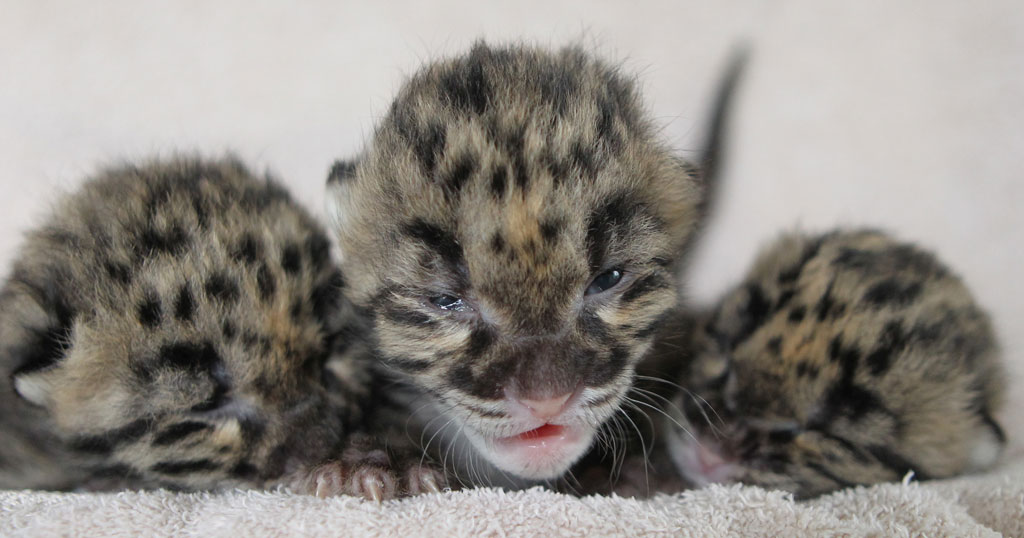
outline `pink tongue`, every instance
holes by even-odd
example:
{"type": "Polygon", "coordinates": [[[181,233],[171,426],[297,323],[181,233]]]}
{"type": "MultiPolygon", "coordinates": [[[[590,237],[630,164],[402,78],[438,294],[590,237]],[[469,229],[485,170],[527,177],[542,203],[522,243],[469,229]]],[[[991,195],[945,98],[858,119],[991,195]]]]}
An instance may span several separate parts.
{"type": "Polygon", "coordinates": [[[564,426],[549,424],[545,424],[545,425],[518,435],[517,438],[523,440],[528,440],[558,435],[564,430],[564,426]]]}

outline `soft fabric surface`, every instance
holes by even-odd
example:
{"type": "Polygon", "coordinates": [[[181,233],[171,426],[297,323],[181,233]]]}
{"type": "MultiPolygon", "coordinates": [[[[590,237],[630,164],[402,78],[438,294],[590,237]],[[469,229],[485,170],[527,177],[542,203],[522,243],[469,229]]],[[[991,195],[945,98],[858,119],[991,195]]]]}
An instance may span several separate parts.
{"type": "Polygon", "coordinates": [[[431,495],[379,504],[346,497],[325,500],[282,492],[235,491],[221,494],[160,492],[97,494],[71,494],[28,492],[0,492],[0,536],[277,536],[585,536],[630,535],[665,536],[961,536],[1024,536],[1024,458],[1019,457],[988,473],[948,480],[884,485],[846,490],[805,502],[795,502],[786,494],[754,487],[720,486],[645,500],[595,496],[580,499],[536,488],[518,492],[478,489],[431,495]]]}

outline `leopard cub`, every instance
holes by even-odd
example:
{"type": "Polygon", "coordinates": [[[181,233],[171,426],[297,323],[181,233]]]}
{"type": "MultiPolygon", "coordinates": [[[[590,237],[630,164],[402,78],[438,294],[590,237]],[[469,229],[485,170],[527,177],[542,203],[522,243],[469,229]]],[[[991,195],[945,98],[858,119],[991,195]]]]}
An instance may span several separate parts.
{"type": "Polygon", "coordinates": [[[686,362],[680,384],[684,389],[673,402],[668,439],[669,452],[681,474],[695,485],[735,481],[788,490],[803,498],[847,486],[897,480],[912,470],[917,479],[946,477],[993,464],[1006,440],[992,415],[999,407],[1004,388],[1003,370],[990,321],[960,280],[930,253],[875,231],[840,231],[818,236],[792,234],[784,236],[760,255],[744,281],[690,327],[681,319],[656,353],[686,362]]]}
{"type": "Polygon", "coordinates": [[[344,292],[372,323],[377,371],[384,382],[379,399],[396,412],[375,422],[393,426],[384,443],[438,462],[467,484],[519,486],[561,478],[620,414],[638,361],[649,351],[656,332],[677,301],[676,272],[703,217],[710,184],[710,173],[675,156],[643,105],[633,76],[575,46],[553,51],[522,45],[494,46],[478,43],[466,54],[428,64],[410,78],[376,128],[367,148],[351,162],[339,162],[331,172],[328,197],[349,285],[344,292]]]}
{"type": "Polygon", "coordinates": [[[353,405],[367,385],[359,357],[359,326],[340,294],[344,282],[330,255],[330,242],[317,223],[272,179],[255,176],[234,159],[209,160],[180,158],[108,168],[58,204],[48,222],[29,233],[0,295],[0,488],[132,488],[214,489],[238,486],[261,487],[303,477],[302,470],[341,454],[347,423],[357,418],[353,405]]]}

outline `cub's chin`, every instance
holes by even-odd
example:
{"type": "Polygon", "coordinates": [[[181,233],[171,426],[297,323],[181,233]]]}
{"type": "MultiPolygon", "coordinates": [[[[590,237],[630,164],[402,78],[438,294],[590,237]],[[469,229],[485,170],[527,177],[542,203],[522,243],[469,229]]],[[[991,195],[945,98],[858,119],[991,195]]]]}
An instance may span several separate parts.
{"type": "Polygon", "coordinates": [[[547,480],[557,478],[567,471],[590,448],[595,436],[595,429],[588,425],[561,425],[548,423],[512,436],[504,437],[489,437],[467,429],[464,433],[474,448],[489,462],[501,471],[528,480],[547,480]]]}

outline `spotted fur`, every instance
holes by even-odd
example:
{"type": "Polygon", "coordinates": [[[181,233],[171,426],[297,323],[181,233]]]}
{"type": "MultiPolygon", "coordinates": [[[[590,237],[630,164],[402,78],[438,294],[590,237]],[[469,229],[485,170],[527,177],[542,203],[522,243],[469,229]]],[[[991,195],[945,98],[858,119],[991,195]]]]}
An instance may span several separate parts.
{"type": "Polygon", "coordinates": [[[617,412],[633,379],[635,363],[649,350],[654,334],[677,299],[676,271],[699,222],[708,185],[706,176],[671,152],[640,102],[635,81],[617,68],[573,46],[554,52],[526,46],[493,47],[480,43],[467,54],[428,65],[409,79],[376,129],[366,150],[353,161],[338,163],[331,171],[329,201],[348,279],[347,295],[372,320],[379,370],[388,382],[383,393],[406,409],[393,445],[408,437],[443,461],[453,460],[474,484],[557,478],[588,448],[598,428],[617,412]],[[519,457],[501,442],[547,423],[566,427],[579,440],[565,451],[536,458],[519,457]],[[540,418],[530,415],[528,402],[566,399],[558,415],[540,418]]]}
{"type": "Polygon", "coordinates": [[[818,236],[790,234],[763,251],[743,283],[727,294],[713,311],[699,319],[691,337],[683,327],[668,337],[659,352],[680,359],[691,353],[681,383],[687,391],[676,398],[668,445],[681,472],[693,482],[737,481],[785,489],[803,498],[850,485],[899,480],[912,470],[917,478],[941,478],[993,464],[1006,439],[994,419],[1004,392],[1004,375],[990,321],[960,280],[931,253],[874,231],[842,231],[818,236]]]}
{"type": "Polygon", "coordinates": [[[0,488],[94,488],[116,486],[203,489],[274,484],[284,474],[335,455],[347,422],[356,418],[351,405],[367,384],[356,354],[344,354],[345,348],[358,345],[359,328],[339,292],[345,283],[331,256],[329,239],[274,180],[255,176],[237,161],[181,158],[108,168],[58,204],[45,224],[29,233],[0,294],[0,403],[0,488]]]}

